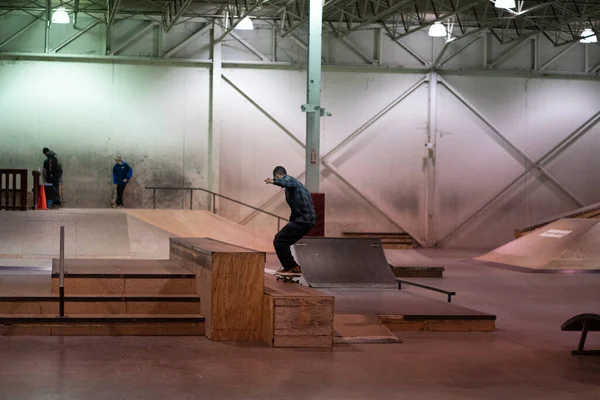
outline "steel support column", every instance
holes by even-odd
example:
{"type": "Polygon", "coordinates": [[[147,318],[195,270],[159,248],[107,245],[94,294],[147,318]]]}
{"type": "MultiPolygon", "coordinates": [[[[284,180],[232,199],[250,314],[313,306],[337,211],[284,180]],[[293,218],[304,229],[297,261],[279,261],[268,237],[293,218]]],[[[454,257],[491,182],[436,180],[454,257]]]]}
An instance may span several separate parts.
{"type": "Polygon", "coordinates": [[[382,39],[382,35],[381,28],[379,28],[374,30],[374,45],[373,58],[377,65],[382,65],[382,56],[383,52],[382,39]]]}
{"type": "MultiPolygon", "coordinates": [[[[290,34],[289,37],[292,40],[308,54],[308,46],[300,39],[294,34],[290,34]]],[[[325,57],[322,56],[321,59],[324,64],[326,62],[325,57]]]]}
{"type": "Polygon", "coordinates": [[[74,0],[73,13],[73,28],[76,29],[77,29],[77,24],[78,14],[79,12],[80,0],[74,0]]]}
{"type": "Polygon", "coordinates": [[[52,9],[51,0],[46,0],[46,15],[45,36],[45,40],[44,53],[49,53],[50,32],[51,18],[51,11],[52,9]]]}
{"type": "Polygon", "coordinates": [[[435,147],[437,127],[437,90],[438,74],[434,72],[429,73],[428,92],[428,117],[427,136],[425,144],[426,180],[426,218],[425,243],[427,247],[433,247],[435,242],[434,219],[433,207],[434,205],[435,181],[435,147]]]}
{"type": "MultiPolygon", "coordinates": [[[[221,42],[217,40],[222,34],[222,29],[217,23],[213,22],[211,36],[211,56],[212,62],[210,78],[209,117],[208,146],[208,189],[214,192],[219,192],[219,181],[220,159],[219,149],[220,143],[220,106],[221,92],[222,70],[222,46],[221,42]]],[[[212,204],[213,210],[216,205],[212,204]]]]}
{"type": "Polygon", "coordinates": [[[106,30],[108,31],[111,27],[112,23],[115,21],[115,17],[121,0],[107,0],[106,5],[106,30]]]}
{"type": "Polygon", "coordinates": [[[308,52],[307,87],[307,106],[308,106],[306,118],[306,186],[309,191],[313,193],[320,193],[320,127],[321,109],[320,105],[321,101],[321,71],[322,67],[321,63],[322,45],[322,19],[323,5],[322,0],[309,0],[309,29],[308,52]]]}

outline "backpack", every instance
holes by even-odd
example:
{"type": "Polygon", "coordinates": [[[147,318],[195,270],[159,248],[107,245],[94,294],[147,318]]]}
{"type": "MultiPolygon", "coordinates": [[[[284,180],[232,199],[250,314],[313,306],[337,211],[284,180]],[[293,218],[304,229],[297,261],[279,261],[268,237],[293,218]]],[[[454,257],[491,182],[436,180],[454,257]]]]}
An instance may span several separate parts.
{"type": "Polygon", "coordinates": [[[49,162],[49,172],[51,175],[62,172],[62,166],[58,160],[56,153],[55,153],[51,151],[47,153],[47,157],[49,162]]]}

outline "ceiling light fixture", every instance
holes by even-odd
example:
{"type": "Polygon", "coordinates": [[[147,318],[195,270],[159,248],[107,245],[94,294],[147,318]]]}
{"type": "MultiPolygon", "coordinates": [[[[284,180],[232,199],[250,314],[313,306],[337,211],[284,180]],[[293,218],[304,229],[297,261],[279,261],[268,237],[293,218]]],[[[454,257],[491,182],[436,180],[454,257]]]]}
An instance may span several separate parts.
{"type": "Polygon", "coordinates": [[[496,0],[495,2],[495,6],[496,8],[509,9],[514,8],[516,7],[516,3],[515,0],[496,0]]]}
{"type": "Polygon", "coordinates": [[[440,22],[438,21],[431,25],[429,29],[428,35],[432,37],[444,37],[447,35],[447,31],[445,26],[440,22]]]}
{"type": "Polygon", "coordinates": [[[51,20],[53,24],[68,24],[70,23],[70,19],[68,14],[65,9],[66,8],[60,7],[53,13],[52,18],[51,20]]]}
{"type": "Polygon", "coordinates": [[[592,29],[588,28],[585,28],[581,34],[580,44],[581,43],[597,43],[597,36],[592,29]]]}
{"type": "Polygon", "coordinates": [[[235,29],[240,30],[253,30],[253,23],[251,19],[247,16],[240,21],[238,23],[235,27],[235,29]]]}

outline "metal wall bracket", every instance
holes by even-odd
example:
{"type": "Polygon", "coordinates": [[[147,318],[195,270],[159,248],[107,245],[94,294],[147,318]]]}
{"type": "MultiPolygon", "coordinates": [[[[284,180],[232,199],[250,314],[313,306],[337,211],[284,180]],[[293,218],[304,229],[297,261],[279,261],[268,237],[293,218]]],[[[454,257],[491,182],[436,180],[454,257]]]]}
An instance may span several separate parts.
{"type": "Polygon", "coordinates": [[[322,108],[318,105],[308,104],[302,104],[301,107],[302,112],[308,112],[306,113],[313,112],[319,112],[321,117],[322,116],[331,116],[333,115],[324,108],[322,108]]]}

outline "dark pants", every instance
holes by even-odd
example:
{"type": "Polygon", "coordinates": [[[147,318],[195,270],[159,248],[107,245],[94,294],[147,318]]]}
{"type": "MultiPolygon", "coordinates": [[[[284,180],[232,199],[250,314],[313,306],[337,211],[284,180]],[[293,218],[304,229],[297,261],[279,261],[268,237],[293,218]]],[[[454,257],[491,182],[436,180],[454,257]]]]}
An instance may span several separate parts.
{"type": "Polygon", "coordinates": [[[123,204],[123,194],[127,183],[122,183],[117,185],[117,198],[116,205],[118,205],[122,206],[123,204]]]}
{"type": "Polygon", "coordinates": [[[53,204],[61,204],[60,190],[60,186],[62,175],[62,173],[56,173],[49,177],[49,183],[51,183],[56,193],[55,201],[53,201],[53,204]]]}
{"type": "Polygon", "coordinates": [[[309,232],[313,226],[312,224],[307,224],[292,222],[290,222],[279,231],[275,237],[273,243],[278,257],[282,266],[286,270],[290,270],[297,266],[297,264],[291,252],[291,246],[297,242],[309,232]]]}

